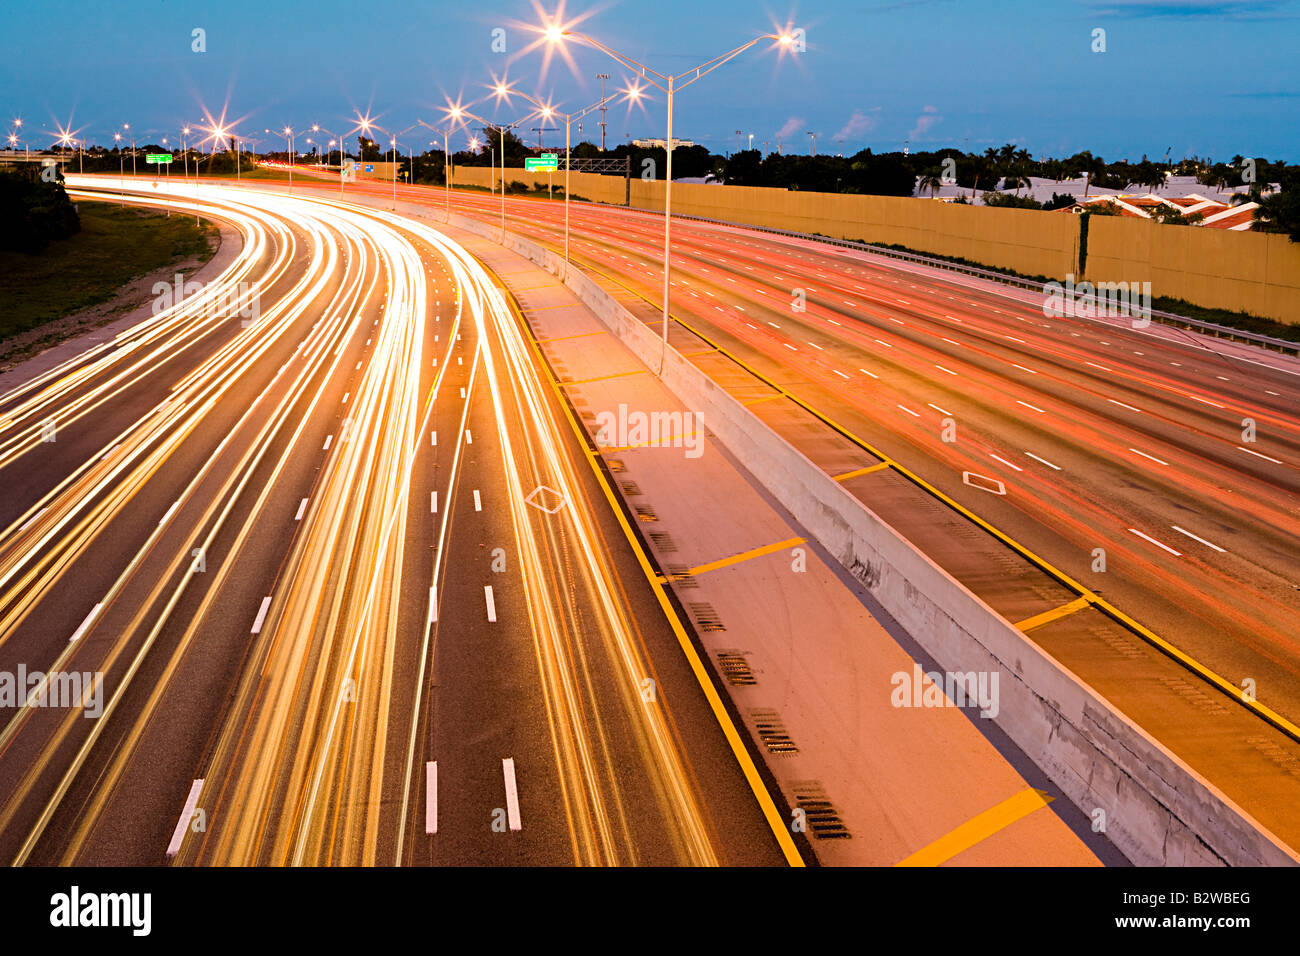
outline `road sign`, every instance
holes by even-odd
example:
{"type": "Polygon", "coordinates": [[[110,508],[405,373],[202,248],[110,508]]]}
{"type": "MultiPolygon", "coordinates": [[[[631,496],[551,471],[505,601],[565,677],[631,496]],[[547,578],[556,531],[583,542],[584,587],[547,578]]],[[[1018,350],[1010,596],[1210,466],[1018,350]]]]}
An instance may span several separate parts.
{"type": "Polygon", "coordinates": [[[553,164],[558,162],[558,155],[555,153],[542,153],[539,158],[544,162],[548,162],[553,164]]]}
{"type": "Polygon", "coordinates": [[[146,162],[149,164],[170,164],[173,160],[172,154],[168,153],[158,153],[154,154],[146,154],[146,162]]]}
{"type": "Polygon", "coordinates": [[[544,171],[553,172],[558,169],[556,159],[553,155],[549,160],[545,157],[536,158],[530,157],[525,158],[525,167],[526,171],[544,171]]]}

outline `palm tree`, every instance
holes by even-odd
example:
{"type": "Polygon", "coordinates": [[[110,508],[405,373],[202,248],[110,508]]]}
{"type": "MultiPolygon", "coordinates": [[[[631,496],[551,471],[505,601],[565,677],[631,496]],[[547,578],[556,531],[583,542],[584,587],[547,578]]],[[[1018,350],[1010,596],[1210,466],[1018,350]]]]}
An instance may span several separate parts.
{"type": "Polygon", "coordinates": [[[937,170],[933,169],[928,170],[920,177],[918,187],[918,192],[929,189],[931,193],[931,199],[935,198],[935,194],[938,188],[943,184],[937,170]]]}

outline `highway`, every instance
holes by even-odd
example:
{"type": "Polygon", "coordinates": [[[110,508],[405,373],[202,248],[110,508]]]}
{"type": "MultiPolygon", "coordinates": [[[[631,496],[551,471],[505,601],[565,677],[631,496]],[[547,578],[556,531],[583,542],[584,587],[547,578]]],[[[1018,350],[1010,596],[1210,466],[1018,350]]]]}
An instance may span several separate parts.
{"type": "Polygon", "coordinates": [[[243,250],[220,278],[124,333],[0,396],[0,641],[0,670],[102,673],[102,716],[87,721],[78,707],[9,706],[0,711],[0,858],[19,864],[385,865],[516,864],[779,864],[800,861],[764,790],[726,738],[554,399],[491,277],[460,247],[410,220],[322,201],[178,184],[132,200],[219,219],[243,234],[243,250]]]}
{"type": "MultiPolygon", "coordinates": [[[[674,224],[673,314],[854,435],[861,437],[1239,687],[1249,679],[1261,701],[1294,722],[1300,721],[1300,548],[1300,365],[1286,357],[1200,343],[1157,326],[1145,330],[1076,317],[1044,317],[1042,300],[816,242],[682,219],[674,224]]],[[[618,283],[657,307],[662,283],[662,218],[654,214],[573,202],[571,247],[575,262],[618,283]]],[[[561,248],[563,203],[508,198],[509,229],[561,248]]],[[[870,506],[905,533],[925,534],[910,501],[875,488],[870,506]]],[[[473,193],[454,193],[452,209],[496,223],[500,199],[473,193]]],[[[926,541],[936,561],[965,546],[960,541],[926,541]]],[[[439,209],[442,190],[405,192],[439,209]]],[[[677,329],[671,341],[683,347],[691,338],[677,329]]],[[[348,187],[387,194],[377,183],[348,187]]]]}

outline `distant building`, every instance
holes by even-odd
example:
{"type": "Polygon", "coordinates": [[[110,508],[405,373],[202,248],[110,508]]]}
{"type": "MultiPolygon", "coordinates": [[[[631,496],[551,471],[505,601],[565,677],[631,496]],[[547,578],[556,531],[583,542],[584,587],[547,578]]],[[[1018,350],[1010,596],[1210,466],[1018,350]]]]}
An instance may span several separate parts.
{"type": "MultiPolygon", "coordinates": [[[[638,139],[633,141],[634,146],[645,149],[654,148],[666,149],[667,143],[666,139],[638,139]]],[[[674,148],[685,147],[691,147],[697,145],[692,141],[681,139],[674,137],[673,142],[674,148]]]]}
{"type": "Polygon", "coordinates": [[[1135,195],[1121,194],[1081,198],[1060,210],[1077,214],[1099,206],[1109,207],[1122,217],[1152,219],[1157,208],[1164,207],[1172,209],[1184,216],[1198,214],[1202,217],[1193,224],[1211,228],[1235,231],[1246,231],[1252,229],[1257,202],[1247,202],[1235,206],[1196,193],[1179,197],[1163,197],[1153,194],[1135,195]]]}

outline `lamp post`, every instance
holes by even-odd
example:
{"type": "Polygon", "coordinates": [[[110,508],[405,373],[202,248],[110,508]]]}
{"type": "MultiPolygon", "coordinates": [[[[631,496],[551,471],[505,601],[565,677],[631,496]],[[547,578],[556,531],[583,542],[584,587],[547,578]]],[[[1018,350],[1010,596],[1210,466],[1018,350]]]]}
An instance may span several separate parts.
{"type": "Polygon", "coordinates": [[[661,372],[663,357],[667,349],[670,295],[670,260],[673,131],[674,102],[675,94],[766,39],[772,40],[784,47],[792,47],[795,38],[791,33],[775,34],[762,34],[734,49],[681,74],[664,75],[584,34],[568,30],[557,24],[551,24],[544,28],[544,36],[552,44],[562,43],[567,36],[587,43],[619,62],[650,84],[667,94],[666,171],[664,213],[664,256],[663,283],[661,372]]]}
{"type": "MultiPolygon", "coordinates": [[[[454,104],[444,109],[450,122],[449,127],[462,124],[468,119],[483,123],[485,127],[495,127],[500,133],[500,149],[502,157],[501,176],[501,201],[500,212],[502,236],[503,242],[506,234],[506,214],[504,174],[505,146],[504,136],[506,131],[519,126],[530,118],[533,113],[511,124],[495,124],[457,105],[454,104]]],[[[450,179],[449,166],[446,160],[444,168],[447,200],[447,213],[449,217],[449,189],[450,179]]],[[[448,131],[442,131],[444,136],[445,155],[449,157],[446,146],[448,131]]],[[[429,129],[436,128],[422,122],[429,129]]]]}
{"type": "MultiPolygon", "coordinates": [[[[565,126],[565,137],[564,224],[564,257],[566,276],[569,261],[570,207],[571,131],[573,122],[593,111],[606,109],[607,98],[603,96],[599,101],[575,113],[564,113],[528,94],[512,89],[503,83],[498,83],[494,90],[498,98],[508,100],[511,95],[517,95],[535,105],[545,121],[557,117],[563,119],[565,126]]],[[[634,86],[620,92],[629,99],[635,101],[641,96],[640,86],[634,86]]]]}
{"type": "MultiPolygon", "coordinates": [[[[294,155],[293,144],[294,132],[291,127],[285,126],[278,134],[285,137],[288,149],[289,163],[289,189],[292,190],[293,180],[293,164],[294,155]]],[[[273,132],[269,129],[263,130],[269,134],[273,132]]]]}
{"type": "Polygon", "coordinates": [[[393,208],[395,211],[396,195],[396,181],[397,163],[396,159],[398,142],[398,137],[403,136],[409,131],[414,129],[421,124],[418,122],[404,130],[392,135],[391,139],[390,154],[390,162],[392,166],[392,196],[393,208]]]}
{"type": "MultiPolygon", "coordinates": [[[[311,128],[313,132],[323,132],[332,137],[337,138],[340,152],[340,193],[343,193],[344,162],[343,149],[343,137],[336,134],[318,124],[313,124],[311,128]]],[[[332,138],[328,145],[332,149],[336,141],[332,138]]],[[[328,153],[325,161],[328,163],[328,153]]]]}
{"type": "MultiPolygon", "coordinates": [[[[30,160],[30,142],[26,139],[19,139],[17,135],[11,133],[9,137],[11,148],[19,141],[24,146],[25,160],[30,160]]],[[[21,131],[23,126],[23,122],[21,118],[15,118],[14,123],[15,129],[21,131]]]]}
{"type": "Polygon", "coordinates": [[[122,136],[120,132],[114,132],[114,138],[117,150],[119,153],[120,177],[119,182],[119,188],[124,190],[124,158],[121,151],[121,146],[122,136]]]}
{"type": "MultiPolygon", "coordinates": [[[[131,143],[133,163],[133,177],[137,176],[136,159],[136,145],[134,132],[131,132],[131,143]]],[[[131,131],[130,123],[124,123],[122,129],[125,131],[131,131]]]]}

